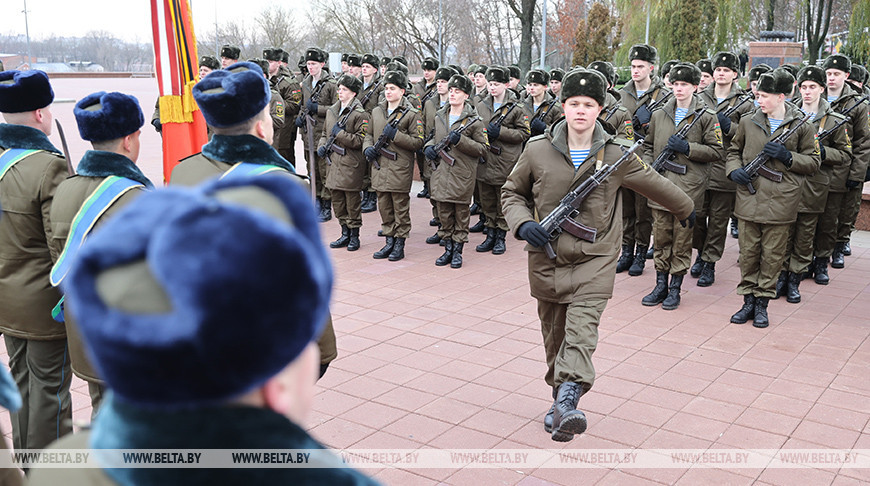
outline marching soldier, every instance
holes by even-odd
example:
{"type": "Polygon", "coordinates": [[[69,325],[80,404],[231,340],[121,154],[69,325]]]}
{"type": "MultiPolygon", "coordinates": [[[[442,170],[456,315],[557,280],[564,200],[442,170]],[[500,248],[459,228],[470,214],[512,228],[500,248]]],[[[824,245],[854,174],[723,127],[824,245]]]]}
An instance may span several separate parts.
{"type": "Polygon", "coordinates": [[[382,76],[386,73],[387,69],[387,64],[393,60],[389,57],[382,57],[380,61],[380,67],[379,65],[380,75],[382,76]]]}
{"type": "Polygon", "coordinates": [[[665,62],[661,65],[659,75],[664,85],[667,89],[671,89],[671,82],[669,78],[669,74],[672,67],[681,62],[681,61],[674,59],[665,62]]]}
{"type": "Polygon", "coordinates": [[[563,78],[565,74],[562,69],[556,68],[550,71],[550,82],[549,84],[550,94],[557,99],[560,99],[560,95],[562,83],[563,78]]]}
{"type": "MultiPolygon", "coordinates": [[[[423,113],[423,121],[425,137],[424,140],[424,145],[434,138],[435,132],[436,113],[448,104],[448,83],[452,76],[458,73],[452,67],[441,67],[436,72],[435,80],[437,96],[430,98],[424,106],[423,113]]],[[[439,226],[438,215],[438,207],[436,199],[430,193],[430,203],[432,206],[432,212],[433,218],[429,221],[430,226],[439,226]]],[[[431,181],[431,177],[433,169],[433,162],[427,159],[424,154],[424,170],[423,174],[424,180],[431,181]]],[[[436,233],[426,239],[426,244],[438,244],[442,241],[436,230],[436,233]]]]}
{"type": "Polygon", "coordinates": [[[714,69],[712,61],[709,59],[703,59],[696,62],[696,66],[701,70],[701,80],[698,86],[698,92],[701,92],[714,81],[714,69]]]}
{"type": "Polygon", "coordinates": [[[757,85],[759,109],[741,118],[736,133],[729,146],[726,167],[729,178],[738,184],[734,213],[738,217],[741,279],[736,292],[744,297],[744,306],[730,318],[732,323],[742,324],[753,318],[753,326],[763,328],[769,326],[768,301],[776,295],[775,285],[785,260],[788,235],[796,219],[804,176],[814,173],[820,166],[819,149],[812,123],[797,126],[804,117],[799,109],[784,100],[792,93],[794,79],[787,71],[778,70],[761,75],[757,85]],[[768,157],[764,167],[782,174],[781,182],[775,182],[764,177],[754,177],[743,168],[759,154],[768,157]],[[796,130],[784,143],[771,141],[788,130],[796,130]],[[749,189],[750,183],[757,192],[753,194],[749,189]]]}
{"type": "Polygon", "coordinates": [[[605,101],[606,80],[596,71],[575,70],[565,76],[561,94],[565,116],[542,135],[531,139],[503,188],[504,212],[514,235],[527,242],[530,293],[537,301],[548,368],[544,381],[552,388],[553,405],[544,420],[544,428],[555,441],[567,441],[586,430],[586,416],[577,409],[579,398],[594,385],[595,372],[591,359],[597,343],[600,317],[613,291],[616,257],[612,250],[619,244],[619,202],[617,190],[622,184],[644,193],[669,208],[678,218],[687,219],[693,211],[692,200],[670,182],[645,166],[636,155],[627,161],[593,190],[581,206],[576,221],[592,226],[598,231],[594,242],[585,241],[564,232],[551,241],[557,258],[551,260],[543,250],[551,237],[537,221],[552,212],[569,191],[584,181],[603,164],[614,164],[622,155],[621,144],[605,132],[596,121],[605,101]]]}
{"type": "MultiPolygon", "coordinates": [[[[724,250],[729,221],[734,209],[736,186],[727,176],[725,169],[725,157],[712,162],[703,205],[699,209],[694,238],[694,246],[699,252],[690,272],[691,276],[698,279],[697,286],[704,287],[712,285],[715,280],[715,265],[722,257],[724,250]]],[[[727,152],[731,140],[736,133],[738,122],[742,115],[754,110],[751,102],[743,101],[746,94],[737,83],[739,68],[739,59],[734,53],[722,51],[716,54],[713,59],[714,67],[714,82],[699,94],[699,98],[709,107],[715,107],[723,138],[724,147],[727,152]],[[725,112],[735,107],[738,106],[730,116],[725,116],[725,112]]]]}
{"type": "MultiPolygon", "coordinates": [[[[271,96],[269,108],[273,129],[273,140],[272,145],[277,149],[276,142],[276,138],[285,125],[285,117],[284,102],[279,92],[270,83],[270,90],[271,96]]],[[[269,61],[259,58],[255,58],[248,61],[259,66],[262,70],[265,77],[269,79],[269,61]]],[[[233,71],[238,68],[234,65],[226,69],[233,71]]]]}
{"type": "MultiPolygon", "coordinates": [[[[136,165],[140,150],[140,130],[145,121],[137,98],[121,93],[98,92],[87,96],[76,104],[74,112],[81,138],[91,142],[94,150],[87,151],[77,166],[77,174],[62,182],[59,186],[52,203],[50,215],[52,234],[49,245],[55,258],[51,274],[52,285],[59,286],[76,256],[80,245],[92,229],[100,225],[148,189],[153,189],[153,184],[136,165]]],[[[104,395],[104,382],[94,368],[86,354],[77,322],[67,308],[63,311],[63,321],[67,329],[70,361],[73,373],[87,383],[91,402],[93,419],[100,406],[104,395]]]]}
{"type": "Polygon", "coordinates": [[[605,104],[604,108],[599,116],[599,120],[604,128],[610,135],[614,135],[618,138],[623,138],[630,141],[634,139],[634,133],[631,118],[631,114],[626,108],[621,105],[621,95],[614,88],[617,75],[611,63],[603,61],[595,61],[589,64],[588,69],[597,71],[603,75],[608,83],[608,87],[605,104]]]}
{"type": "Polygon", "coordinates": [[[759,105],[757,101],[758,96],[757,89],[757,84],[759,79],[762,74],[772,71],[772,68],[766,64],[762,63],[751,68],[747,77],[747,81],[749,89],[752,93],[755,100],[754,106],[758,107],[759,105]]]}
{"type": "Polygon", "coordinates": [[[414,159],[417,151],[422,147],[424,134],[420,112],[405,97],[405,88],[408,83],[407,77],[401,72],[392,71],[384,76],[384,91],[385,101],[373,110],[371,121],[371,130],[366,134],[364,144],[364,154],[368,162],[373,166],[371,170],[372,188],[377,191],[379,209],[382,221],[382,232],[386,239],[384,247],[372,256],[376,259],[388,258],[391,262],[404,259],[404,247],[411,228],[409,192],[412,184],[414,159]],[[376,147],[382,140],[387,144],[381,147],[376,147]],[[388,156],[388,152],[392,152],[393,156],[388,156]],[[380,167],[374,166],[376,161],[380,167]]]}
{"type": "Polygon", "coordinates": [[[545,130],[559,119],[562,115],[562,109],[558,99],[550,95],[547,89],[549,81],[549,74],[543,70],[535,69],[530,71],[527,75],[525,88],[529,95],[523,104],[527,116],[530,117],[530,136],[535,136],[543,134],[545,130]]]}
{"type": "MultiPolygon", "coordinates": [[[[654,111],[650,123],[650,128],[643,146],[644,162],[658,169],[653,163],[666,149],[675,155],[662,168],[661,173],[693,199],[695,209],[702,207],[709,173],[709,164],[724,158],[722,135],[715,112],[706,108],[704,102],[695,95],[701,76],[701,70],[691,63],[678,63],[671,68],[669,75],[674,97],[660,109],[654,111]],[[684,137],[677,136],[677,132],[695,122],[695,124],[684,137]]],[[[650,200],[654,221],[656,285],[652,292],[642,299],[642,304],[646,306],[662,305],[664,310],[674,310],[679,306],[682,281],[691,263],[693,225],[695,221],[694,211],[687,228],[661,205],[650,200]]]]}
{"type": "Polygon", "coordinates": [[[524,99],[526,95],[524,86],[521,86],[520,84],[522,73],[517,65],[511,65],[507,68],[509,72],[509,82],[507,88],[520,100],[524,99]]]}
{"type": "MultiPolygon", "coordinates": [[[[423,72],[423,78],[413,86],[412,92],[419,100],[421,110],[425,110],[425,104],[431,98],[437,96],[436,83],[436,73],[439,68],[439,64],[437,60],[431,57],[428,57],[423,60],[422,66],[423,72]]],[[[426,198],[430,197],[429,184],[429,180],[426,167],[426,160],[421,151],[418,151],[416,158],[418,168],[423,184],[423,188],[416,196],[420,198],[426,198]]]]}
{"type": "Polygon", "coordinates": [[[475,184],[475,176],[480,157],[484,156],[488,148],[486,128],[468,100],[473,90],[473,84],[464,75],[453,75],[448,82],[448,104],[437,112],[434,123],[435,129],[434,138],[427,143],[424,150],[427,159],[432,161],[441,160],[431,177],[432,198],[437,201],[440,226],[437,234],[441,240],[445,240],[445,251],[435,262],[436,266],[450,265],[454,269],[462,266],[462,255],[464,244],[468,241],[469,209],[475,184]]]}
{"type": "Polygon", "coordinates": [[[474,83],[474,92],[471,97],[471,103],[475,106],[488,95],[486,75],[488,69],[487,65],[477,65],[473,73],[474,77],[473,81],[474,83]]]}
{"type": "Polygon", "coordinates": [[[348,59],[349,54],[347,53],[342,53],[341,58],[341,70],[342,74],[348,74],[349,70],[348,59]]]}
{"type": "Polygon", "coordinates": [[[359,232],[362,225],[360,192],[362,188],[367,165],[362,152],[364,139],[369,129],[369,115],[363,108],[357,97],[362,88],[362,83],[356,76],[344,75],[338,80],[338,101],[328,109],[319,144],[318,156],[325,159],[330,165],[327,175],[326,185],[332,193],[333,209],[343,231],[339,238],[330,243],[330,248],[339,248],[346,247],[348,251],[356,251],[360,248],[359,232]],[[336,147],[343,149],[340,154],[336,147]]]}
{"type": "Polygon", "coordinates": [[[238,46],[226,44],[221,47],[220,53],[221,61],[221,67],[226,68],[238,62],[240,56],[241,50],[238,46]]]}
{"type": "Polygon", "coordinates": [[[11,414],[14,450],[41,449],[57,438],[72,431],[70,387],[70,369],[65,328],[53,320],[51,312],[62,296],[50,283],[49,273],[54,255],[48,241],[54,236],[49,217],[50,207],[58,185],[68,176],[67,162],[47,138],[52,132],[53,119],[50,107],[54,94],[46,74],[38,70],[21,71],[12,70],[0,73],[0,110],[6,123],[0,125],[0,204],[3,214],[0,224],[0,327],[8,354],[10,371],[20,391],[23,405],[19,411],[11,414]]]}
{"type": "Polygon", "coordinates": [[[295,121],[300,109],[303,99],[301,85],[286,71],[286,65],[282,65],[284,57],[287,53],[280,48],[264,48],[263,55],[268,62],[270,86],[279,92],[283,102],[283,117],[285,121],[281,127],[275,127],[276,136],[273,145],[282,157],[295,166],[296,162],[295,155],[296,125],[290,121],[295,121]]]}
{"type": "Polygon", "coordinates": [[[505,239],[508,229],[501,205],[501,189],[508,175],[513,168],[530,134],[528,116],[521,107],[522,103],[508,87],[510,82],[508,69],[498,66],[492,66],[487,70],[486,77],[488,84],[489,95],[476,105],[477,113],[487,126],[488,150],[476,170],[481,209],[485,217],[486,239],[475,248],[477,252],[491,252],[495,255],[500,255],[506,252],[505,239]]]}
{"type": "Polygon", "coordinates": [[[346,73],[359,78],[362,74],[362,57],[358,54],[348,54],[347,58],[348,72],[346,73]]]}

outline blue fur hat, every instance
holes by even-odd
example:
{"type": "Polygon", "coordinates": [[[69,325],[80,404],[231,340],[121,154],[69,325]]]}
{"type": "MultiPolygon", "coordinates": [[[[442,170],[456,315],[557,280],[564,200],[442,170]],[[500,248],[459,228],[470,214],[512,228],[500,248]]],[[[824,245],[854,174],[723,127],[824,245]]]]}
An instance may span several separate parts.
{"type": "Polygon", "coordinates": [[[82,139],[93,142],[112,140],[124,137],[139,130],[144,124],[144,116],[136,97],[118,92],[107,93],[102,91],[88,95],[77,103],[74,108],[74,113],[80,134],[82,139]]]}
{"type": "Polygon", "coordinates": [[[193,87],[192,94],[202,112],[207,123],[214,127],[228,127],[240,124],[252,118],[264,110],[271,98],[271,93],[268,81],[264,77],[261,67],[251,62],[240,62],[234,64],[226,69],[211,72],[193,87]]]}
{"type": "Polygon", "coordinates": [[[322,243],[315,213],[307,189],[291,177],[263,175],[216,180],[194,188],[169,188],[143,194],[86,239],[64,283],[66,302],[78,321],[85,342],[96,368],[119,400],[147,408],[169,410],[223,403],[259,387],[293,361],[308,344],[318,339],[325,325],[333,280],[333,268],[322,243]]]}
{"type": "Polygon", "coordinates": [[[0,72],[0,113],[16,113],[32,111],[44,108],[52,103],[54,99],[54,94],[47,75],[44,71],[36,70],[22,71],[15,70],[0,72]]]}

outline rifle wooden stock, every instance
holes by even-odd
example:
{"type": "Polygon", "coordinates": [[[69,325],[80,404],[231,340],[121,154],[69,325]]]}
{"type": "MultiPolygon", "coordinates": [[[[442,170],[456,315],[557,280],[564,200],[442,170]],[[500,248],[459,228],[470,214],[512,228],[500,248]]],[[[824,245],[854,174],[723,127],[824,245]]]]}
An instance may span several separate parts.
{"type": "MultiPolygon", "coordinates": [[[[687,174],[687,166],[674,162],[675,153],[672,149],[665,148],[659,155],[652,164],[652,168],[657,171],[667,170],[682,175],[687,174]]],[[[706,107],[703,106],[692,113],[693,121],[683,126],[675,135],[682,140],[685,140],[689,132],[700,119],[706,107]]]]}
{"type": "Polygon", "coordinates": [[[453,166],[455,162],[455,157],[451,156],[446,150],[447,149],[442,149],[439,153],[439,157],[446,163],[450,166],[453,166]]]}
{"type": "Polygon", "coordinates": [[[379,151],[380,154],[389,159],[389,160],[396,161],[398,156],[395,152],[391,151],[386,148],[381,148],[379,151]]]}
{"type": "Polygon", "coordinates": [[[489,147],[489,151],[492,153],[496,155],[500,155],[502,152],[502,148],[495,145],[490,144],[489,147]]]}

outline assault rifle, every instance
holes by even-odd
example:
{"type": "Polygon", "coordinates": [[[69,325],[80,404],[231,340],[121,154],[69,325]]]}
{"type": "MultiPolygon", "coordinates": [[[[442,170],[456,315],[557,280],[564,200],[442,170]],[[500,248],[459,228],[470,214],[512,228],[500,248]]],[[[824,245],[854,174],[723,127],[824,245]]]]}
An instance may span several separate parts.
{"type": "MultiPolygon", "coordinates": [[[[784,175],[780,172],[766,167],[765,164],[771,157],[763,152],[755,157],[750,163],[743,167],[750,177],[754,178],[760,175],[774,182],[780,183],[784,175]]],[[[815,114],[809,113],[794,126],[770,141],[782,144],[789,138],[805,123],[811,119],[815,114]]],[[[746,186],[751,194],[756,194],[757,191],[750,181],[746,186]]]]}
{"type": "MultiPolygon", "coordinates": [[[[687,166],[674,162],[675,153],[672,149],[665,148],[654,161],[652,165],[653,169],[660,172],[665,169],[684,176],[687,172],[687,166]]],[[[706,110],[706,106],[702,106],[691,114],[695,117],[691,123],[684,125],[675,135],[682,140],[685,140],[689,132],[700,119],[702,114],[706,110]]]]}
{"type": "MultiPolygon", "coordinates": [[[[309,175],[311,182],[312,194],[316,196],[316,182],[317,164],[315,143],[314,134],[314,128],[316,125],[316,113],[312,115],[309,111],[306,104],[303,103],[299,116],[305,120],[306,135],[308,143],[309,161],[310,166],[309,175]]],[[[310,97],[310,101],[317,103],[321,92],[326,83],[326,79],[322,79],[314,89],[310,97]]]]}
{"type": "Polygon", "coordinates": [[[858,100],[857,102],[848,108],[839,113],[842,115],[846,115],[854,109],[866,101],[870,100],[870,95],[867,95],[858,100]]]}
{"type": "Polygon", "coordinates": [[[617,102],[608,110],[606,112],[606,116],[603,121],[604,122],[608,122],[611,117],[612,117],[621,105],[621,104],[617,102]]]}
{"type": "MultiPolygon", "coordinates": [[[[397,160],[397,154],[393,151],[391,151],[386,148],[390,141],[386,134],[382,133],[376,142],[373,147],[378,153],[376,157],[370,160],[376,169],[380,169],[380,164],[378,161],[378,157],[382,155],[393,161],[397,160]]],[[[400,113],[391,120],[387,125],[397,128],[399,123],[408,111],[407,109],[401,109],[400,113]]]]}
{"type": "Polygon", "coordinates": [[[425,104],[437,91],[437,89],[433,86],[421,99],[421,108],[426,105],[425,104]]]}
{"type": "Polygon", "coordinates": [[[378,89],[382,84],[384,80],[383,76],[379,79],[378,83],[373,86],[361,100],[364,110],[366,105],[373,95],[378,89]]]}
{"type": "MultiPolygon", "coordinates": [[[[492,123],[500,127],[504,121],[517,105],[517,102],[511,102],[509,108],[503,110],[502,114],[492,123]]],[[[490,143],[489,148],[490,152],[496,155],[500,155],[503,149],[490,143]]]]}
{"type": "MultiPolygon", "coordinates": [[[[346,154],[346,149],[336,144],[335,141],[337,134],[335,135],[330,135],[325,145],[326,149],[326,153],[325,157],[329,166],[333,164],[329,154],[334,153],[341,156],[346,154]]],[[[343,130],[347,125],[348,120],[353,111],[353,105],[347,107],[347,113],[335,124],[343,130]]]]}
{"type": "MultiPolygon", "coordinates": [[[[661,106],[672,96],[674,92],[668,91],[663,97],[649,105],[649,99],[646,104],[651,114],[655,109],[661,106]]],[[[644,134],[649,125],[643,126],[638,119],[635,116],[632,120],[632,122],[636,133],[640,129],[644,134]]]]}
{"type": "MultiPolygon", "coordinates": [[[[451,147],[450,140],[450,131],[446,136],[437,143],[434,147],[435,152],[439,154],[440,158],[449,165],[453,166],[455,162],[455,158],[448,153],[451,147]]],[[[481,118],[475,116],[469,121],[454,131],[460,135],[472,125],[481,118]]],[[[436,167],[433,161],[433,169],[436,167]]]]}
{"type": "Polygon", "coordinates": [[[554,99],[547,103],[546,109],[542,110],[539,109],[531,121],[538,120],[543,121],[544,118],[552,108],[558,100],[554,99]]]}
{"type": "Polygon", "coordinates": [[[591,242],[595,241],[597,233],[596,228],[591,228],[573,219],[579,214],[579,207],[592,191],[599,186],[624,163],[632,157],[638,157],[634,154],[642,145],[644,139],[638,139],[628,150],[622,148],[624,154],[612,164],[605,165],[598,169],[588,178],[562,198],[558,206],[551,211],[540,223],[550,236],[550,240],[546,244],[544,248],[550,259],[555,259],[556,255],[550,242],[564,231],[580,239],[591,242]]]}
{"type": "Polygon", "coordinates": [[[740,106],[753,99],[752,93],[750,92],[742,96],[734,106],[730,107],[721,113],[726,117],[730,117],[734,113],[735,113],[740,106]]]}

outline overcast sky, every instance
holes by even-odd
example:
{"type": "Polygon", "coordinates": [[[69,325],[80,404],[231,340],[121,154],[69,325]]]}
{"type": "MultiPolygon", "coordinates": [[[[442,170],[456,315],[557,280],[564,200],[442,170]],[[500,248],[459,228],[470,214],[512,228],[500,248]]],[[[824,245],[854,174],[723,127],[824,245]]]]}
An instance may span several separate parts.
{"type": "MultiPolygon", "coordinates": [[[[81,36],[92,30],[105,30],[124,40],[146,42],[151,41],[150,0],[27,0],[28,20],[31,39],[40,39],[49,37],[53,34],[61,36],[81,36]]],[[[194,28],[197,33],[213,31],[216,16],[219,24],[233,18],[251,22],[261,10],[277,2],[303,13],[308,3],[304,1],[272,0],[191,0],[194,18],[194,28]]],[[[0,0],[0,34],[25,34],[24,0],[0,0]]]]}

